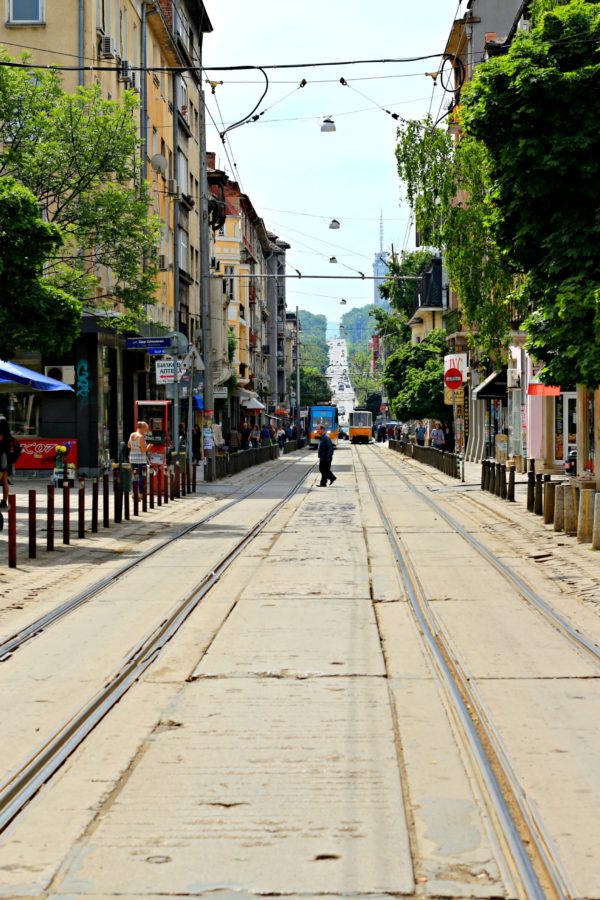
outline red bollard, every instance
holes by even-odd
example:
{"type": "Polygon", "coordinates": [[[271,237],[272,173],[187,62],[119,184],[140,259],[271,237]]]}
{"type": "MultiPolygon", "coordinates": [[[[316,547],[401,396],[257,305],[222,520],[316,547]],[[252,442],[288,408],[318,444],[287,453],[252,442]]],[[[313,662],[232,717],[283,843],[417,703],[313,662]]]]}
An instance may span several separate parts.
{"type": "Polygon", "coordinates": [[[197,485],[197,463],[194,461],[192,468],[192,490],[195,494],[196,493],[197,485]]]}
{"type": "Polygon", "coordinates": [[[65,481],[63,484],[63,545],[70,545],[70,485],[65,481]]]}
{"type": "Polygon", "coordinates": [[[54,551],[54,521],[55,499],[55,488],[53,484],[47,485],[47,545],[46,547],[47,551],[54,551]]]}
{"type": "Polygon", "coordinates": [[[181,466],[178,460],[175,464],[175,496],[178,500],[181,496],[181,466]]]}
{"type": "Polygon", "coordinates": [[[8,562],[9,568],[17,568],[17,553],[16,530],[16,495],[12,494],[8,496],[8,562]]]}
{"type": "Polygon", "coordinates": [[[121,478],[121,471],[118,467],[113,470],[113,482],[114,520],[115,524],[119,524],[122,520],[122,501],[121,478]]]}
{"type": "Polygon", "coordinates": [[[148,507],[147,506],[147,473],[145,469],[142,476],[142,511],[146,512],[148,507]]]}
{"type": "Polygon", "coordinates": [[[149,483],[149,493],[150,509],[154,509],[155,478],[154,470],[151,466],[148,471],[149,483]]]}
{"type": "Polygon", "coordinates": [[[169,474],[170,497],[171,501],[175,499],[175,476],[172,470],[169,474]]]}
{"type": "Polygon", "coordinates": [[[85,479],[81,478],[79,483],[78,500],[78,538],[83,539],[85,536],[85,479]]]}
{"type": "Polygon", "coordinates": [[[29,490],[28,494],[29,500],[29,558],[34,560],[37,556],[36,537],[36,490],[29,490]]]}
{"type": "Polygon", "coordinates": [[[99,485],[98,478],[94,478],[92,484],[92,516],[91,529],[92,533],[98,533],[98,519],[99,497],[99,485]]]}
{"type": "Polygon", "coordinates": [[[134,517],[139,516],[139,482],[138,477],[136,472],[135,482],[134,480],[133,485],[133,513],[134,517]]]}
{"type": "Polygon", "coordinates": [[[163,464],[161,468],[162,472],[163,490],[163,499],[165,504],[168,504],[169,500],[169,480],[168,471],[163,464]]]}
{"type": "Polygon", "coordinates": [[[186,489],[188,494],[191,493],[191,468],[189,458],[186,458],[186,464],[185,462],[186,472],[186,489]]]}

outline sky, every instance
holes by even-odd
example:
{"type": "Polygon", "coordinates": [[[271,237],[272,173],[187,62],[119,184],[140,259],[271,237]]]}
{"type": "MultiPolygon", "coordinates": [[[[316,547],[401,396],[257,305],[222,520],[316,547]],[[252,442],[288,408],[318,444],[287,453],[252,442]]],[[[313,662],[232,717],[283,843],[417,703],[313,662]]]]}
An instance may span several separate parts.
{"type": "Polygon", "coordinates": [[[443,111],[450,96],[425,73],[437,70],[438,58],[409,63],[350,65],[350,61],[415,56],[443,52],[455,15],[464,11],[458,0],[381,0],[372,6],[360,0],[306,0],[301,4],[283,0],[204,0],[214,29],[204,40],[204,65],[211,80],[224,82],[213,89],[206,85],[208,116],[207,149],[216,151],[218,164],[237,179],[269,229],[289,243],[288,263],[303,274],[337,276],[326,280],[287,280],[287,307],[298,306],[337,322],[344,311],[373,302],[373,281],[339,279],[342,275],[372,274],[373,257],[380,247],[380,213],[384,219],[384,250],[414,249],[414,228],[409,223],[410,210],[404,202],[394,154],[398,123],[379,106],[408,118],[422,118],[430,108],[434,116],[443,111]],[[298,68],[267,70],[270,88],[256,111],[261,119],[232,130],[227,136],[225,149],[218,132],[249,114],[264,91],[265,81],[260,71],[216,72],[210,66],[274,65],[302,63],[298,68]],[[336,123],[335,133],[321,133],[320,124],[329,115],[336,123]],[[307,63],[344,61],[342,66],[312,67],[307,63]],[[339,231],[328,228],[332,217],[341,222],[339,231]]]}

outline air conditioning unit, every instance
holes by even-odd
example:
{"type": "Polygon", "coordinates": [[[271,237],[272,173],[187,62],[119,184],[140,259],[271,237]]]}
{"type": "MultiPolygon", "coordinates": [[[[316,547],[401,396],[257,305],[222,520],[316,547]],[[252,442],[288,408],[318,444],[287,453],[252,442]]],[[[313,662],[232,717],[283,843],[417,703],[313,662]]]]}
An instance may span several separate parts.
{"type": "Polygon", "coordinates": [[[134,73],[130,71],[130,65],[128,60],[122,60],[118,72],[118,81],[124,83],[130,83],[132,76],[134,73]]]}
{"type": "Polygon", "coordinates": [[[158,256],[158,267],[159,271],[168,271],[168,262],[167,257],[164,253],[158,256]]]}
{"type": "Polygon", "coordinates": [[[129,76],[130,86],[131,89],[139,93],[140,91],[140,86],[139,81],[140,77],[140,73],[133,71],[131,71],[129,76]]]}
{"type": "Polygon", "coordinates": [[[167,190],[169,195],[175,199],[181,199],[181,194],[178,183],[175,179],[168,179],[168,186],[167,190]]]}
{"type": "Polygon", "coordinates": [[[520,375],[516,368],[507,368],[507,389],[516,389],[520,388],[520,375]]]}
{"type": "Polygon", "coordinates": [[[114,39],[108,35],[102,35],[100,39],[100,56],[106,59],[115,58],[117,54],[114,39]]]}
{"type": "Polygon", "coordinates": [[[75,385],[75,366],[71,365],[52,365],[50,366],[45,366],[44,372],[46,376],[62,382],[69,385],[75,385]]]}

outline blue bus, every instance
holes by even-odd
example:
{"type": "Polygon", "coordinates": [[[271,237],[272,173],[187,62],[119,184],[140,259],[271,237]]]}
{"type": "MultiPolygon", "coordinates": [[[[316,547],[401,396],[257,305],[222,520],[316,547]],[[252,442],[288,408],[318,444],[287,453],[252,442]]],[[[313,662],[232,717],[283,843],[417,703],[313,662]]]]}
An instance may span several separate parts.
{"type": "Polygon", "coordinates": [[[308,408],[307,429],[308,445],[315,448],[319,442],[319,436],[317,430],[320,425],[323,425],[333,444],[337,446],[339,435],[339,422],[337,405],[329,404],[319,404],[308,408]]]}

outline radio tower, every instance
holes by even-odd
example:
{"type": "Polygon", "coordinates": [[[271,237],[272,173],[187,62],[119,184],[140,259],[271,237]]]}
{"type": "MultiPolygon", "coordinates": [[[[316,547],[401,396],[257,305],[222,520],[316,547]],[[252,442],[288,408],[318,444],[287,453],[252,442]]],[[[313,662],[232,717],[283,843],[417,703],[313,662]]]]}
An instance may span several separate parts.
{"type": "Polygon", "coordinates": [[[388,254],[384,249],[383,214],[381,209],[380,213],[379,242],[380,246],[379,251],[375,255],[373,265],[373,273],[375,277],[374,283],[374,296],[373,301],[375,306],[379,306],[384,302],[379,291],[379,286],[385,279],[388,269],[388,254]]]}

